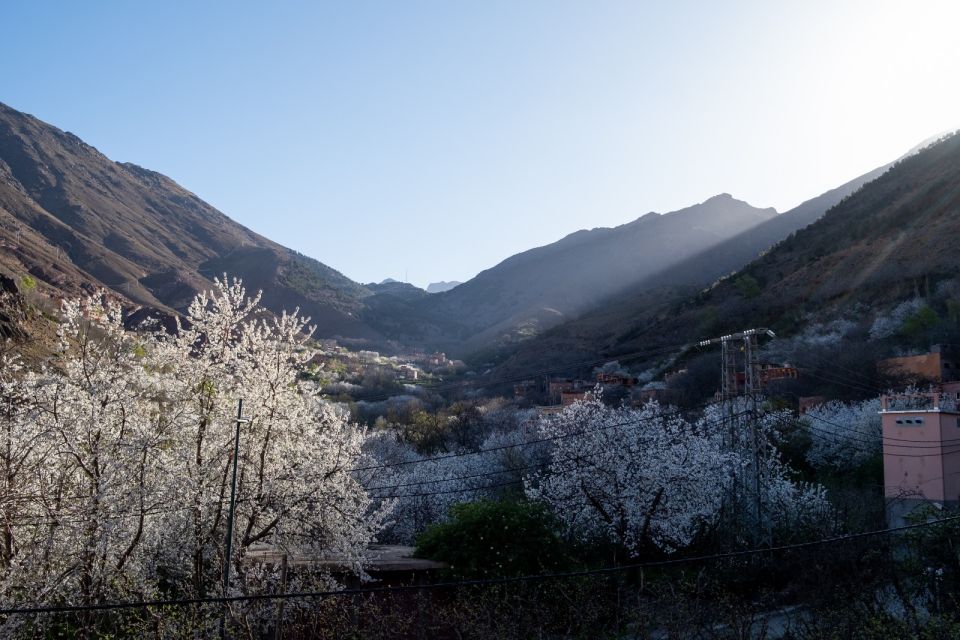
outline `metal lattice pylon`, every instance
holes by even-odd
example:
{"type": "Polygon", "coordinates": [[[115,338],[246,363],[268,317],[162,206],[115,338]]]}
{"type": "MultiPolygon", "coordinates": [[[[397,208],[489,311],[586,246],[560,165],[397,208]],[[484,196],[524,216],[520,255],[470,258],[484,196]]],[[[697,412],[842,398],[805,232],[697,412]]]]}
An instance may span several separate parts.
{"type": "Polygon", "coordinates": [[[766,537],[769,544],[770,535],[762,532],[763,513],[761,487],[761,438],[757,428],[756,413],[757,396],[761,393],[763,384],[759,360],[758,336],[764,334],[775,337],[771,330],[764,328],[756,328],[699,342],[699,347],[708,346],[720,342],[722,351],[721,372],[721,395],[724,417],[728,428],[723,430],[729,435],[731,446],[735,446],[737,442],[741,442],[742,435],[736,431],[739,423],[735,418],[735,399],[740,396],[744,396],[746,400],[746,408],[750,416],[748,423],[751,431],[749,445],[752,450],[753,457],[749,480],[746,476],[739,480],[743,483],[741,491],[747,489],[745,483],[749,481],[754,498],[753,515],[756,525],[754,532],[758,541],[766,537]],[[738,353],[743,350],[743,385],[738,384],[738,353]]]}

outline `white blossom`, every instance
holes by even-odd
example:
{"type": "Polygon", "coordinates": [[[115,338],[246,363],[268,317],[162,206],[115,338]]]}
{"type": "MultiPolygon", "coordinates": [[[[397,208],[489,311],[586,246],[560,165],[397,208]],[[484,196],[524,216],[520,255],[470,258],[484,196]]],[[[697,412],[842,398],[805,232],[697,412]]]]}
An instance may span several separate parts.
{"type": "Polygon", "coordinates": [[[546,501],[574,535],[589,539],[599,534],[635,553],[650,545],[668,552],[687,546],[705,529],[715,523],[732,481],[738,461],[736,457],[722,450],[722,439],[718,431],[702,432],[674,412],[664,412],[657,403],[649,403],[639,410],[625,408],[615,409],[606,406],[595,396],[540,421],[540,433],[553,439],[550,467],[532,475],[526,483],[529,498],[546,501]]]}
{"type": "Polygon", "coordinates": [[[917,313],[925,304],[922,298],[916,297],[902,303],[887,313],[882,313],[877,315],[870,328],[869,335],[872,340],[880,340],[891,336],[898,332],[909,317],[917,313]]]}
{"type": "Polygon", "coordinates": [[[855,468],[882,452],[882,428],[879,397],[858,402],[847,403],[833,401],[811,408],[802,419],[808,430],[811,443],[806,459],[815,467],[841,470],[855,468]]]}
{"type": "Polygon", "coordinates": [[[297,383],[297,374],[313,354],[303,347],[310,331],[297,313],[274,316],[259,311],[258,297],[248,298],[239,282],[216,281],[214,289],[197,297],[175,336],[156,331],[125,332],[119,305],[98,298],[64,302],[56,356],[34,372],[8,358],[0,364],[0,429],[7,454],[0,460],[6,484],[0,502],[0,522],[4,544],[0,556],[0,602],[84,603],[157,597],[163,589],[196,596],[219,595],[238,401],[243,399],[246,422],[241,427],[233,556],[235,592],[256,591],[262,584],[262,569],[244,561],[252,544],[266,541],[281,548],[338,556],[360,573],[369,547],[392,504],[375,505],[350,469],[370,461],[361,451],[366,434],[318,396],[317,390],[297,383]]]}

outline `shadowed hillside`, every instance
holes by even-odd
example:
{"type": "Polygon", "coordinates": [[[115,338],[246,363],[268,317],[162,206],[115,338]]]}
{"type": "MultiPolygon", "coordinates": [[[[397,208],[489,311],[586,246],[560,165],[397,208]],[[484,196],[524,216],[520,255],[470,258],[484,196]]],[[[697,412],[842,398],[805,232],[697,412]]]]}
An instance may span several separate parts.
{"type": "MultiPolygon", "coordinates": [[[[668,271],[655,277],[650,288],[630,290],[590,314],[554,330],[517,350],[501,368],[515,373],[546,364],[559,365],[589,357],[601,357],[687,343],[751,326],[770,326],[786,335],[799,328],[804,318],[830,319],[847,312],[859,302],[879,311],[913,295],[928,292],[942,281],[956,280],[960,270],[960,256],[954,242],[960,231],[960,136],[955,135],[902,160],[833,207],[817,220],[789,235],[733,275],[700,292],[666,286],[683,278],[668,271]],[[651,288],[657,279],[663,286],[651,288]]],[[[704,265],[711,251],[691,262],[704,265]]],[[[692,264],[678,266],[689,271],[692,264]]],[[[786,220],[789,212],[775,221],[786,220]]]]}
{"type": "Polygon", "coordinates": [[[393,306],[391,316],[378,315],[369,319],[387,334],[414,341],[421,341],[460,355],[528,339],[593,307],[610,295],[663,269],[693,256],[775,216],[775,210],[757,208],[723,193],[697,205],[668,214],[649,213],[630,223],[613,228],[601,228],[576,232],[555,243],[518,254],[449,291],[435,294],[409,304],[405,310],[393,306]]]}

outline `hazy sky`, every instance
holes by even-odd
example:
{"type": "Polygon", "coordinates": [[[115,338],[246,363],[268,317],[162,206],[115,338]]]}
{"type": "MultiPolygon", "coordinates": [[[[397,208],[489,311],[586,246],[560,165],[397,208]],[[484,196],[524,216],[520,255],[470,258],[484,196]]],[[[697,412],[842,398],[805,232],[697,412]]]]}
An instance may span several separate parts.
{"type": "Polygon", "coordinates": [[[365,283],[391,277],[422,285],[440,279],[464,280],[517,252],[550,242],[578,229],[622,224],[650,210],[669,212],[722,192],[781,211],[895,158],[926,136],[960,125],[958,1],[655,2],[482,0],[295,2],[57,2],[6,0],[0,29],[0,101],[75,133],[116,160],[131,161],[169,175],[244,225],[318,259],[365,283]]]}

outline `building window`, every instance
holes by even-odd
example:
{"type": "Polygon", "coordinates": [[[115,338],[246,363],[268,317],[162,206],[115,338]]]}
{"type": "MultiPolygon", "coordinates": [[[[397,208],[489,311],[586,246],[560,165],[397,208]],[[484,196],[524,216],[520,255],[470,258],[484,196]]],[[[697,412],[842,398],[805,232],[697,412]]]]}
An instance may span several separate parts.
{"type": "MultiPolygon", "coordinates": [[[[896,419],[896,424],[901,425],[919,425],[924,423],[924,418],[920,417],[913,417],[911,418],[906,418],[896,419]]],[[[960,427],[960,419],[958,419],[958,427],[960,427]]]]}

